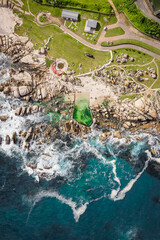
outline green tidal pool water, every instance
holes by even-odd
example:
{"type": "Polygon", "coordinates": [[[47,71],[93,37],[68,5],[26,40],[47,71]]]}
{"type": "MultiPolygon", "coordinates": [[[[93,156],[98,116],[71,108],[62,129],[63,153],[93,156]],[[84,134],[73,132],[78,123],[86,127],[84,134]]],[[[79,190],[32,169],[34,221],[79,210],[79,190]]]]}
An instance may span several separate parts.
{"type": "Polygon", "coordinates": [[[76,121],[87,126],[90,126],[91,125],[93,121],[92,122],[92,118],[89,106],[89,95],[87,94],[76,94],[75,99],[75,103],[73,117],[76,121]]]}

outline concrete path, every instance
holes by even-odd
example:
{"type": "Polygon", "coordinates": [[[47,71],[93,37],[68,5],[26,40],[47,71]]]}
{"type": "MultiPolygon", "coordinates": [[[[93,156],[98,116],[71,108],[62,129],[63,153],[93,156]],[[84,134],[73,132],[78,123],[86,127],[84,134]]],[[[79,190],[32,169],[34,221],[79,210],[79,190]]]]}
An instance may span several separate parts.
{"type": "Polygon", "coordinates": [[[136,0],[136,3],[137,5],[141,10],[148,18],[152,19],[158,23],[160,24],[160,19],[153,15],[153,14],[149,8],[145,0],[136,0]]]}

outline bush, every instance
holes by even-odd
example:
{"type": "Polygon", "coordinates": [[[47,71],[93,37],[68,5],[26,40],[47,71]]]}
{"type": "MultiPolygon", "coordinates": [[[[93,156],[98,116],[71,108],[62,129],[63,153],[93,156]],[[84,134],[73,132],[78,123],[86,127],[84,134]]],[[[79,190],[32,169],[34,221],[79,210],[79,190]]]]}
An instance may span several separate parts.
{"type": "Polygon", "coordinates": [[[135,3],[135,0],[122,0],[116,1],[118,0],[113,0],[114,3],[118,11],[124,11],[130,20],[138,29],[146,34],[159,40],[160,40],[160,24],[159,24],[153,20],[150,19],[145,16],[137,7],[135,3]]]}

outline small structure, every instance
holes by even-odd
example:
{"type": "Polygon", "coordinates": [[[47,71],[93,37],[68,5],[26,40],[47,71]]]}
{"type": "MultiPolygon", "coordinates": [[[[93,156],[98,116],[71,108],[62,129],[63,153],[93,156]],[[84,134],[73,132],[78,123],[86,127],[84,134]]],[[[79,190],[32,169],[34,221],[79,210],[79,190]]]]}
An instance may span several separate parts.
{"type": "Polygon", "coordinates": [[[86,53],[85,52],[85,56],[89,57],[94,59],[94,56],[92,54],[86,53]]]}
{"type": "Polygon", "coordinates": [[[64,18],[66,20],[74,21],[78,21],[78,19],[79,13],[77,12],[64,9],[63,8],[62,14],[62,18],[64,18]]]}
{"type": "Polygon", "coordinates": [[[96,20],[88,19],[86,22],[84,32],[93,33],[94,33],[95,29],[96,31],[97,25],[97,21],[96,20]]]}

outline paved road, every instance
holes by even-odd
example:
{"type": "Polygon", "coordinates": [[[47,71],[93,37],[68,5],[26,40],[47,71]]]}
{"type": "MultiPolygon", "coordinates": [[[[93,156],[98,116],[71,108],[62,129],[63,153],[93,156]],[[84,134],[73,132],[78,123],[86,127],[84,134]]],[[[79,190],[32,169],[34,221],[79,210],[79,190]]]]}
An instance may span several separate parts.
{"type": "Polygon", "coordinates": [[[151,11],[145,1],[146,0],[137,0],[136,2],[137,6],[142,10],[140,11],[143,11],[145,15],[147,15],[148,18],[152,19],[158,23],[160,24],[160,19],[153,15],[151,11]]]}

